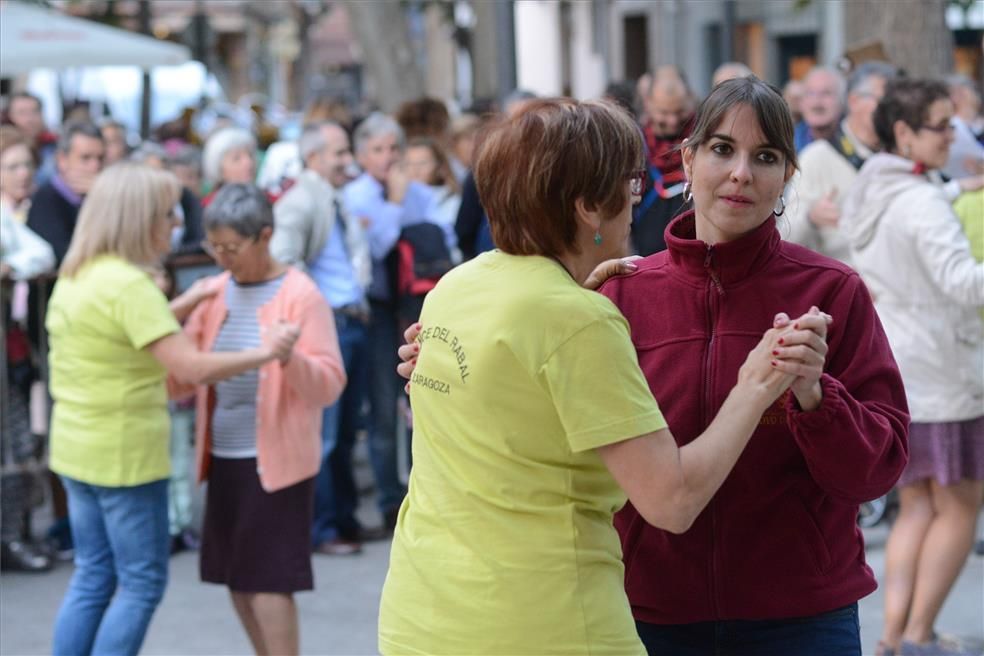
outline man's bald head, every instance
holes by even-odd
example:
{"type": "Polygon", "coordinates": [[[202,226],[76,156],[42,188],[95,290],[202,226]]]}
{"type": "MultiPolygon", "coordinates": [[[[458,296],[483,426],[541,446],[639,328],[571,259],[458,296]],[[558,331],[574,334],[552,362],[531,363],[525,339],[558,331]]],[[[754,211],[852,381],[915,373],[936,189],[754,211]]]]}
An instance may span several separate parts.
{"type": "Polygon", "coordinates": [[[662,66],[656,70],[651,79],[646,105],[646,111],[653,125],[656,135],[662,137],[672,137],[679,134],[693,110],[693,101],[691,92],[681,72],[674,66],[662,66]]]}

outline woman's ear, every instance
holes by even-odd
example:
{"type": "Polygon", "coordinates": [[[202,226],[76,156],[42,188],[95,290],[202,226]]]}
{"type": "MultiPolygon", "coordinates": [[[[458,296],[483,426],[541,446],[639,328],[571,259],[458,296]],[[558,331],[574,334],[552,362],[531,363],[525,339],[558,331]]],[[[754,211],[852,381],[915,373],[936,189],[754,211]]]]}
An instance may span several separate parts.
{"type": "Polygon", "coordinates": [[[694,149],[689,148],[687,141],[685,140],[682,145],[682,159],[685,176],[687,181],[692,181],[692,168],[694,156],[694,149]]]}
{"type": "Polygon", "coordinates": [[[784,178],[784,183],[788,183],[791,178],[795,173],[795,168],[791,162],[786,162],[786,168],[784,178]]]}
{"type": "Polygon", "coordinates": [[[907,148],[911,148],[911,140],[915,133],[913,129],[903,120],[897,120],[893,125],[893,133],[895,138],[896,152],[899,154],[904,154],[907,148]]]}
{"type": "Polygon", "coordinates": [[[582,196],[578,198],[574,201],[575,216],[578,226],[590,231],[591,235],[599,229],[601,224],[601,215],[596,209],[589,209],[582,196]]]}

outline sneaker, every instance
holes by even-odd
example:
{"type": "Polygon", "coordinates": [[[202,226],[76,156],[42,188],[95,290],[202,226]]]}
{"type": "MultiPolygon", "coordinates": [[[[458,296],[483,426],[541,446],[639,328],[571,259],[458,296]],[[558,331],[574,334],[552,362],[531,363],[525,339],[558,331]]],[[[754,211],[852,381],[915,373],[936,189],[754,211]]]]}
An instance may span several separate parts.
{"type": "Polygon", "coordinates": [[[880,640],[877,644],[876,649],[875,656],[896,656],[896,651],[886,643],[880,640]]]}
{"type": "Polygon", "coordinates": [[[361,553],[362,549],[362,543],[341,538],[336,538],[331,540],[325,541],[320,543],[314,547],[314,552],[325,555],[334,556],[340,556],[355,555],[361,553]]]}
{"type": "Polygon", "coordinates": [[[934,638],[931,642],[923,644],[903,640],[899,652],[899,656],[980,656],[980,652],[968,650],[964,649],[958,642],[950,640],[943,640],[939,638],[934,638]]]}
{"type": "Polygon", "coordinates": [[[187,528],[182,530],[178,537],[180,538],[185,549],[195,551],[199,550],[201,547],[201,538],[194,530],[187,528]]]}

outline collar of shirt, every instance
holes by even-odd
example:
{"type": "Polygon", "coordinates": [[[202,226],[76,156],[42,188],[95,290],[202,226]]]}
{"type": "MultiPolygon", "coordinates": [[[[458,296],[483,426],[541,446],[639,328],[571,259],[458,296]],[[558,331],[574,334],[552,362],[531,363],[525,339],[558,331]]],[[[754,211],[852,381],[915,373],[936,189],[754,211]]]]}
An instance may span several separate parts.
{"type": "Polygon", "coordinates": [[[52,175],[51,180],[52,185],[65,200],[77,207],[81,205],[83,198],[81,195],[72,190],[60,175],[57,172],[52,175]]]}

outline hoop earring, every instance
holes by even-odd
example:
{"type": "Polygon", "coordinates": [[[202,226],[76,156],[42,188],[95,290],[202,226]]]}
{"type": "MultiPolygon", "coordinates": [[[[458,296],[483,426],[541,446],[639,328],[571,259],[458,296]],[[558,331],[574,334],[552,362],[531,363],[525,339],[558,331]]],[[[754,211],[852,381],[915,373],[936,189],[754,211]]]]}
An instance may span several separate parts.
{"type": "Polygon", "coordinates": [[[785,203],[784,198],[781,194],[778,200],[779,206],[778,204],[778,209],[774,208],[774,213],[776,217],[782,216],[786,208],[786,204],[785,203]]]}
{"type": "Polygon", "coordinates": [[[689,203],[692,199],[692,186],[690,181],[685,181],[683,188],[683,199],[685,203],[689,203]]]}

